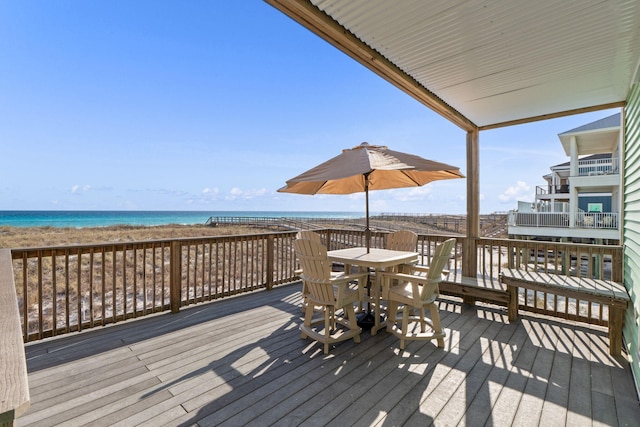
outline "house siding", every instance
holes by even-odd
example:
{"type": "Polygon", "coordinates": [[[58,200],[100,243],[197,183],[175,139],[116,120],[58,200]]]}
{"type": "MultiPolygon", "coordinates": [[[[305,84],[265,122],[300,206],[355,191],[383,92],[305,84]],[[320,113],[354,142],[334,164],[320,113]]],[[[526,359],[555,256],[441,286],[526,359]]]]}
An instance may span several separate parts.
{"type": "Polygon", "coordinates": [[[623,231],[624,253],[623,259],[624,275],[624,283],[631,296],[632,304],[626,311],[623,334],[630,357],[637,388],[640,390],[640,351],[639,340],[640,328],[638,322],[640,322],[640,83],[635,83],[629,95],[625,109],[625,138],[624,161],[624,204],[623,231]]]}
{"type": "Polygon", "coordinates": [[[578,208],[585,212],[589,212],[589,203],[602,204],[602,212],[612,212],[611,208],[612,206],[612,196],[582,196],[578,195],[578,208]]]}

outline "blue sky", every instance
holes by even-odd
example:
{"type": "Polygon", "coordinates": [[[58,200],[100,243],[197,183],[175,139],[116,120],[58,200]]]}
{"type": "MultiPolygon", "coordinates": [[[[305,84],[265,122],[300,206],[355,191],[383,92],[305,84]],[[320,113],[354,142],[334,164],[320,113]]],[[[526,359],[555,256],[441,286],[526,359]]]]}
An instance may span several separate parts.
{"type": "MultiPolygon", "coordinates": [[[[23,1],[0,1],[0,187],[0,210],[188,210],[363,211],[365,196],[302,196],[275,192],[288,179],[364,141],[457,166],[466,174],[465,133],[262,1],[23,1]]],[[[517,208],[517,200],[531,200],[550,166],[567,161],[557,134],[609,115],[610,110],[480,133],[480,212],[489,213],[517,208]]],[[[420,188],[371,192],[371,212],[466,213],[466,179],[435,182],[420,188]]]]}

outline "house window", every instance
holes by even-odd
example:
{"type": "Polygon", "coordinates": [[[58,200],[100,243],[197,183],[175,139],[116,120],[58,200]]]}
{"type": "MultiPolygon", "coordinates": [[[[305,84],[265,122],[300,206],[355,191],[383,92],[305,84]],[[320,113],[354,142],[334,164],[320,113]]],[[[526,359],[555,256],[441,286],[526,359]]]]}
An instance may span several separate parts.
{"type": "Polygon", "coordinates": [[[588,212],[593,212],[598,213],[602,212],[603,203],[588,203],[588,212]]]}

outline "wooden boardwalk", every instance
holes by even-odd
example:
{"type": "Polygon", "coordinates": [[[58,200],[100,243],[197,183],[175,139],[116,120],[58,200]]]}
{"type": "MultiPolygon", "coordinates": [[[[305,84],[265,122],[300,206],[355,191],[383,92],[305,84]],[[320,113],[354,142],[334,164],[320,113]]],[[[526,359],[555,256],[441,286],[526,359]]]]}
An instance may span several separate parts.
{"type": "Polygon", "coordinates": [[[349,341],[338,344],[325,356],[320,345],[300,339],[300,284],[183,309],[179,314],[163,314],[26,346],[32,407],[17,421],[18,426],[74,425],[169,426],[254,426],[334,425],[425,426],[430,424],[458,426],[563,425],[639,425],[640,410],[629,367],[624,358],[609,356],[606,330],[534,315],[522,315],[517,323],[508,324],[506,308],[491,306],[464,306],[454,298],[440,301],[442,320],[448,334],[443,351],[430,342],[410,342],[400,355],[397,338],[381,330],[375,337],[363,332],[360,345],[349,341]]]}

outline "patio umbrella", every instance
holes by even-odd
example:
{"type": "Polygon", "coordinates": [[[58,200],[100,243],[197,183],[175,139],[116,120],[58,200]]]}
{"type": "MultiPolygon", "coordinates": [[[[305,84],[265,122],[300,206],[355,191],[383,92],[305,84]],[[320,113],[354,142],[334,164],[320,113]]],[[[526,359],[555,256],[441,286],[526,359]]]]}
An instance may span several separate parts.
{"type": "Polygon", "coordinates": [[[365,231],[367,252],[370,248],[369,208],[368,191],[376,190],[422,186],[432,181],[445,179],[464,178],[457,167],[425,159],[415,155],[390,150],[385,146],[370,145],[365,142],[351,149],[346,149],[339,155],[287,181],[285,186],[279,189],[278,192],[302,194],[350,194],[364,191],[366,202],[366,227],[365,231]]]}

